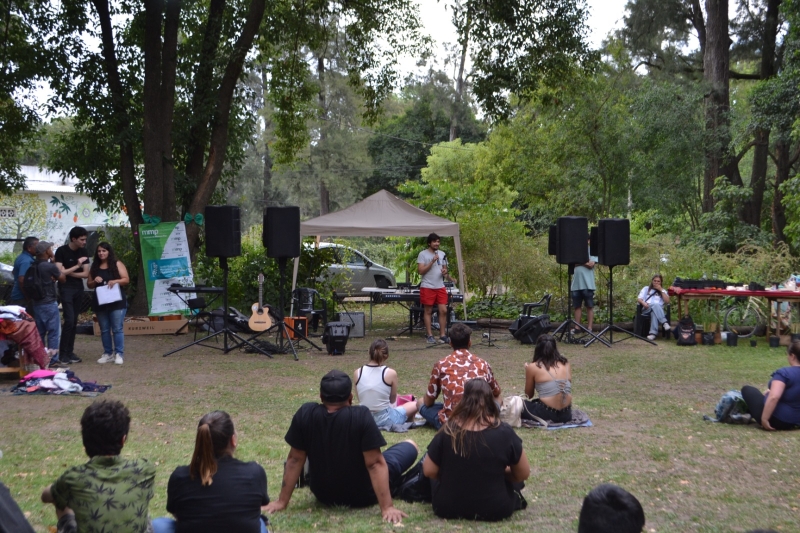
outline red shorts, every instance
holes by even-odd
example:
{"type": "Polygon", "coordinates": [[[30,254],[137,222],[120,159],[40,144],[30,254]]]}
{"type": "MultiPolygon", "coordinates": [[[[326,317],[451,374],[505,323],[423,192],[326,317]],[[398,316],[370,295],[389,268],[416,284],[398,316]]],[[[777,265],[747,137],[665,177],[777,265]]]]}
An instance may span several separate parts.
{"type": "Polygon", "coordinates": [[[447,305],[448,301],[448,295],[446,289],[443,287],[438,289],[420,288],[420,302],[422,306],[447,305]]]}

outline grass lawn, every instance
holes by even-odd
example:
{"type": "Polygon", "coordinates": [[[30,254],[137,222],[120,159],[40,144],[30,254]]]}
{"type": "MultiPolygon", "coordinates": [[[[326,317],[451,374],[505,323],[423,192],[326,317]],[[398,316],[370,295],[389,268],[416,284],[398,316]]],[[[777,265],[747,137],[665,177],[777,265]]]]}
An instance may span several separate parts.
{"type": "MultiPolygon", "coordinates": [[[[518,429],[533,470],[524,492],[530,506],[499,525],[439,520],[428,505],[395,502],[409,517],[396,530],[415,531],[519,531],[556,532],[575,531],[583,496],[602,481],[619,484],[636,495],[645,508],[647,532],[724,532],[768,528],[789,532],[799,530],[800,476],[796,461],[800,432],[765,432],[755,427],[718,424],[702,421],[702,414],[710,414],[722,393],[749,383],[764,389],[772,371],[786,365],[785,348],[770,349],[762,337],[756,346],[679,347],[661,340],[657,347],[632,339],[607,348],[597,343],[586,349],[579,345],[559,346],[572,363],[574,405],[588,413],[595,427],[553,431],[518,429]]],[[[238,459],[258,461],[267,471],[270,498],[278,497],[283,463],[289,449],[283,438],[294,412],[302,403],[317,400],[320,377],[334,367],[349,372],[367,361],[367,347],[377,336],[389,337],[401,328],[406,316],[390,306],[377,311],[375,327],[362,339],[350,339],[344,357],[330,357],[319,351],[302,349],[297,363],[287,354],[270,359],[261,355],[194,348],[163,358],[161,354],[188,341],[186,336],[128,336],[124,366],[95,364],[102,351],[99,338],[79,335],[75,350],[85,361],[72,367],[81,379],[114,385],[103,397],[123,400],[132,412],[132,428],[122,455],[147,458],[157,465],[155,497],[150,506],[151,517],[166,515],[166,484],[173,469],[190,461],[198,418],[209,410],[222,409],[231,413],[239,434],[238,459]]],[[[91,398],[48,396],[12,396],[3,392],[0,401],[3,428],[0,432],[0,476],[38,532],[56,524],[54,509],[39,502],[41,489],[56,479],[67,466],[85,462],[78,420],[91,398]]],[[[379,509],[351,510],[319,506],[307,489],[297,489],[287,510],[272,518],[275,531],[370,531],[393,528],[381,522],[379,509]]],[[[390,341],[389,365],[398,370],[401,393],[423,394],[433,362],[450,352],[445,346],[427,347],[421,334],[390,341]]],[[[523,363],[532,357],[532,346],[522,346],[504,331],[492,336],[499,347],[482,346],[480,330],[473,335],[473,352],[489,361],[506,396],[522,392],[524,381],[523,363]]],[[[389,444],[411,437],[424,449],[435,434],[429,427],[402,434],[384,434],[389,444]]],[[[14,382],[0,382],[0,388],[7,390],[14,382]]]]}

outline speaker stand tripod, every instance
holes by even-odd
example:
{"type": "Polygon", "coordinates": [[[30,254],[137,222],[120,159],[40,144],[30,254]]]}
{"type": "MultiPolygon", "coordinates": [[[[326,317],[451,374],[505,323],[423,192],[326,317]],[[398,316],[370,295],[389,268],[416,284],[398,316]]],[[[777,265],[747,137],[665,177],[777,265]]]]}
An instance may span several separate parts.
{"type": "Polygon", "coordinates": [[[609,321],[606,327],[601,330],[595,338],[589,340],[584,346],[587,347],[596,340],[604,340],[605,335],[608,334],[608,342],[604,344],[609,347],[613,343],[622,341],[633,337],[656,346],[656,343],[635,333],[614,324],[613,317],[613,266],[609,264],[609,279],[608,283],[609,293],[609,321]],[[613,341],[613,331],[626,334],[629,336],[613,341]]]}
{"type": "MultiPolygon", "coordinates": [[[[551,334],[555,337],[558,337],[559,341],[563,342],[566,336],[568,342],[572,342],[574,329],[579,329],[592,338],[590,342],[597,340],[610,347],[610,344],[604,339],[599,337],[587,328],[574,320],[572,312],[571,285],[572,276],[574,267],[571,264],[568,268],[568,276],[567,317],[563,323],[551,334]]],[[[588,343],[583,346],[588,346],[588,343]]]]}
{"type": "Polygon", "coordinates": [[[223,342],[223,346],[221,347],[203,344],[203,346],[221,350],[226,354],[235,349],[239,348],[245,344],[257,352],[272,358],[271,354],[263,350],[250,341],[255,337],[248,339],[244,339],[229,327],[228,282],[229,267],[228,266],[227,257],[219,257],[220,265],[223,271],[223,328],[219,331],[178,348],[164,354],[163,358],[195,345],[203,343],[222,334],[223,342]]]}
{"type": "Polygon", "coordinates": [[[481,344],[482,346],[500,348],[502,347],[493,342],[492,338],[493,322],[494,314],[493,307],[493,303],[498,294],[490,294],[489,311],[489,331],[485,340],[482,339],[481,344]]]}
{"type": "Polygon", "coordinates": [[[319,351],[322,351],[322,348],[313,343],[306,335],[296,329],[294,325],[288,326],[285,321],[283,314],[285,307],[285,296],[284,292],[285,280],[285,274],[288,257],[280,257],[278,260],[280,276],[279,287],[280,313],[276,313],[278,322],[265,332],[276,331],[280,350],[285,353],[285,342],[288,342],[294,357],[295,361],[299,360],[295,346],[290,337],[289,330],[293,332],[296,338],[304,340],[319,351]]]}

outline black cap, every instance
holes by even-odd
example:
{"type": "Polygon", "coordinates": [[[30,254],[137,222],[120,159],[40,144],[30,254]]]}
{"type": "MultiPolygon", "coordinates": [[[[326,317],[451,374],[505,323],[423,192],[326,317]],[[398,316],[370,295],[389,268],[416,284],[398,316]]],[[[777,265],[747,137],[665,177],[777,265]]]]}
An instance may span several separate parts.
{"type": "Polygon", "coordinates": [[[348,374],[339,370],[334,369],[327,373],[322,379],[320,383],[320,394],[321,398],[324,402],[335,403],[347,401],[351,395],[352,389],[352,382],[348,374]]]}

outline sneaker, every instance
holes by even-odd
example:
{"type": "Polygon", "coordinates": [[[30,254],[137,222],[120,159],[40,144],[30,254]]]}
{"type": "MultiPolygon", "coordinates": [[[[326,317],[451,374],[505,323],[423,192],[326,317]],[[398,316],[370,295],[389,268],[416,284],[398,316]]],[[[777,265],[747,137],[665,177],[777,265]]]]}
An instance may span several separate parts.
{"type": "Polygon", "coordinates": [[[55,361],[51,361],[49,365],[50,370],[51,369],[69,369],[69,365],[66,363],[57,360],[55,361]]]}
{"type": "Polygon", "coordinates": [[[97,361],[97,363],[102,364],[113,362],[115,359],[113,355],[111,354],[104,353],[97,361]]]}
{"type": "Polygon", "coordinates": [[[427,343],[430,344],[436,344],[436,341],[434,337],[432,336],[427,336],[427,343]]]}
{"type": "Polygon", "coordinates": [[[667,322],[666,321],[663,325],[664,332],[665,331],[670,331],[671,327],[669,323],[667,322]]]}
{"type": "Polygon", "coordinates": [[[647,338],[648,340],[653,341],[656,339],[656,335],[651,334],[647,336],[647,338]]]}
{"type": "Polygon", "coordinates": [[[449,344],[450,342],[450,340],[448,336],[442,336],[441,338],[440,336],[439,342],[443,344],[449,344]]]}
{"type": "Polygon", "coordinates": [[[71,364],[77,363],[81,363],[82,361],[83,360],[76,355],[74,353],[69,356],[68,362],[71,364]]]}
{"type": "Polygon", "coordinates": [[[124,361],[123,357],[119,354],[115,354],[114,363],[118,365],[122,365],[124,361]]]}
{"type": "Polygon", "coordinates": [[[52,367],[56,364],[60,362],[57,355],[51,358],[49,362],[48,367],[52,367]]]}

